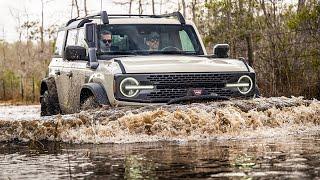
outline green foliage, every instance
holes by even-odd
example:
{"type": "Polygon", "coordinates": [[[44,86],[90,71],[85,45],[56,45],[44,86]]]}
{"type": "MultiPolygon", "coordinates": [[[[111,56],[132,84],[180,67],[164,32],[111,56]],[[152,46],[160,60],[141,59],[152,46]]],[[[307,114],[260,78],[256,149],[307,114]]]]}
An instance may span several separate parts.
{"type": "Polygon", "coordinates": [[[11,82],[15,83],[19,82],[19,77],[11,70],[4,70],[3,75],[2,73],[1,79],[3,79],[6,83],[7,81],[7,83],[11,81],[11,82]]]}
{"type": "Polygon", "coordinates": [[[233,58],[242,57],[248,57],[248,53],[252,55],[255,69],[258,75],[258,81],[264,95],[270,96],[285,95],[304,95],[310,97],[315,96],[312,94],[303,94],[305,88],[312,89],[314,84],[320,83],[320,80],[315,78],[311,79],[307,77],[318,77],[319,70],[320,40],[320,3],[314,0],[306,1],[298,8],[298,3],[292,3],[288,4],[281,1],[230,0],[210,0],[203,6],[206,17],[199,21],[198,25],[202,34],[204,34],[204,42],[206,46],[211,46],[218,43],[229,43],[231,47],[231,54],[233,58]],[[249,42],[253,43],[251,49],[249,49],[249,42]],[[307,82],[303,87],[300,82],[307,82]]]}
{"type": "Polygon", "coordinates": [[[320,10],[320,5],[318,4],[310,4],[311,8],[309,7],[303,7],[300,11],[295,14],[292,15],[292,16],[287,23],[289,28],[291,29],[308,28],[319,28],[320,10]]]}
{"type": "Polygon", "coordinates": [[[51,58],[52,50],[50,42],[46,42],[44,46],[44,50],[42,53],[40,49],[40,44],[28,42],[29,43],[19,42],[13,43],[6,43],[6,46],[0,46],[0,101],[7,100],[19,101],[28,102],[36,102],[39,98],[39,85],[42,78],[45,77],[47,71],[48,63],[51,58]],[[4,57],[6,58],[4,61],[4,57]]]}

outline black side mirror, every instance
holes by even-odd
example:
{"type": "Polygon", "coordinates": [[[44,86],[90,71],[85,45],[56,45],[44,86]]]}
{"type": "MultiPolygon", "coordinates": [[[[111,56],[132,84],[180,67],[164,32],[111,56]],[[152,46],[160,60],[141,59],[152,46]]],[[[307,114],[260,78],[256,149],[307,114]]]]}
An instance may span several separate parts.
{"type": "Polygon", "coordinates": [[[230,48],[228,44],[216,44],[213,48],[213,53],[216,58],[228,58],[229,56],[229,50],[230,48]]]}
{"type": "Polygon", "coordinates": [[[71,61],[78,60],[85,60],[86,58],[86,49],[84,47],[78,46],[67,46],[65,52],[65,57],[66,59],[71,61]]]}
{"type": "Polygon", "coordinates": [[[87,23],[84,25],[85,31],[85,40],[89,48],[88,50],[89,60],[88,66],[93,69],[98,69],[96,68],[100,65],[99,64],[97,60],[96,52],[97,44],[97,25],[94,23],[87,23]]]}
{"type": "Polygon", "coordinates": [[[89,49],[90,48],[96,47],[96,33],[97,25],[94,23],[87,23],[84,25],[85,31],[85,40],[88,45],[89,49]]]}

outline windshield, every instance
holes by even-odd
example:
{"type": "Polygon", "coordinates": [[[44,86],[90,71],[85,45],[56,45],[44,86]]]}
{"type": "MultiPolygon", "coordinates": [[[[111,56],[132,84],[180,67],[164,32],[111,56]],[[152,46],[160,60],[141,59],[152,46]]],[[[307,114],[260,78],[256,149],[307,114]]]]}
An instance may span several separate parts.
{"type": "Polygon", "coordinates": [[[140,54],[144,55],[149,54],[182,54],[199,55],[203,55],[203,52],[200,43],[194,30],[192,26],[188,25],[165,25],[153,24],[151,25],[101,25],[99,28],[99,48],[98,53],[101,55],[133,54],[140,54]]]}

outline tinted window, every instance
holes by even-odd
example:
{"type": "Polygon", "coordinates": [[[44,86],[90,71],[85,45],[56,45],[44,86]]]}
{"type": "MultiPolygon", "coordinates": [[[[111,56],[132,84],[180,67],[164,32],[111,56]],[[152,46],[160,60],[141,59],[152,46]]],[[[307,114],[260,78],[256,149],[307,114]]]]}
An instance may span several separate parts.
{"type": "Polygon", "coordinates": [[[99,41],[99,52],[102,54],[129,53],[144,54],[154,53],[161,54],[182,54],[180,53],[203,55],[202,48],[195,32],[192,26],[188,25],[183,26],[179,25],[155,25],[101,25],[99,29],[99,33],[98,37],[99,41]]]}
{"type": "Polygon", "coordinates": [[[57,35],[56,42],[55,41],[55,46],[54,55],[58,55],[61,56],[63,51],[63,45],[64,41],[65,31],[59,31],[57,35]]]}

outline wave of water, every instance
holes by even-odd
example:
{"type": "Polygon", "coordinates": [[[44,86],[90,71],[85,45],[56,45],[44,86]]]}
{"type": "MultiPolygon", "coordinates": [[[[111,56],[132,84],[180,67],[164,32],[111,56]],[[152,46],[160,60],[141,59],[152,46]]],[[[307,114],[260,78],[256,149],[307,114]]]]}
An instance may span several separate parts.
{"type": "Polygon", "coordinates": [[[292,135],[303,133],[311,134],[320,132],[320,102],[317,100],[303,100],[303,98],[291,98],[279,97],[277,98],[262,98],[250,100],[240,100],[182,105],[135,107],[100,108],[101,109],[82,112],[77,114],[42,118],[38,118],[31,120],[0,120],[0,141],[11,141],[15,140],[24,141],[38,141],[43,140],[69,142],[72,143],[127,143],[144,142],[167,141],[203,141],[215,139],[232,139],[268,137],[274,137],[292,135]]]}

